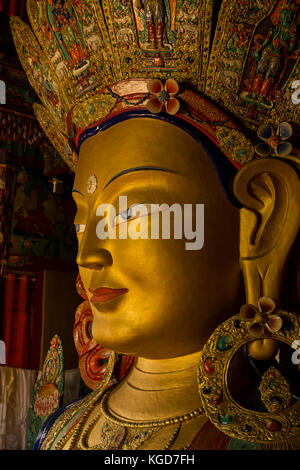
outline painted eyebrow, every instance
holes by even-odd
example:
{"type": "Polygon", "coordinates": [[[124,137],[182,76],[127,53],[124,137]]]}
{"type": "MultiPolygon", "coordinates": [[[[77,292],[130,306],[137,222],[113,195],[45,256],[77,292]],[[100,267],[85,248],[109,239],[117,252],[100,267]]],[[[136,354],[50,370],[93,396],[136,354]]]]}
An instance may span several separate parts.
{"type": "Polygon", "coordinates": [[[158,171],[167,172],[175,174],[177,173],[175,171],[164,168],[157,167],[153,166],[142,166],[140,167],[135,167],[125,170],[124,170],[112,177],[104,187],[103,190],[105,190],[108,186],[110,184],[115,180],[120,177],[129,173],[140,171],[144,171],[151,170],[158,171]]]}
{"type": "Polygon", "coordinates": [[[84,197],[86,197],[82,192],[76,189],[73,189],[72,191],[72,195],[73,193],[77,193],[84,197]]]}

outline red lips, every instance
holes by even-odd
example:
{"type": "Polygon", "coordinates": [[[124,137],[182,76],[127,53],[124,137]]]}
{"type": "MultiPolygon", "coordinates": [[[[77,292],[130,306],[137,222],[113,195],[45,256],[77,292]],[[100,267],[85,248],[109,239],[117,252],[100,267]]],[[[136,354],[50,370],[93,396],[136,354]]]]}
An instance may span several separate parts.
{"type": "Polygon", "coordinates": [[[89,292],[93,294],[92,298],[89,300],[94,303],[103,302],[104,302],[108,301],[116,297],[124,294],[128,292],[128,289],[125,288],[121,289],[114,289],[105,287],[101,287],[95,290],[89,289],[89,292]]]}

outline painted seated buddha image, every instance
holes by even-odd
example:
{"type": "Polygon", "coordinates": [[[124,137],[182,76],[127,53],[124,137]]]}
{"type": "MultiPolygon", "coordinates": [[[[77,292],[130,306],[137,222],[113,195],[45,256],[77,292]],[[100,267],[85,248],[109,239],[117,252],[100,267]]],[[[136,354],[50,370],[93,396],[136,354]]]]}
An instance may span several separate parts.
{"type": "Polygon", "coordinates": [[[73,195],[77,208],[75,223],[78,239],[77,261],[82,282],[92,313],[92,336],[96,343],[111,351],[105,374],[96,389],[85,397],[59,410],[43,426],[35,449],[56,450],[300,449],[300,384],[298,352],[300,340],[298,272],[299,268],[300,182],[299,178],[300,152],[297,148],[299,108],[291,99],[300,67],[297,50],[286,55],[284,77],[273,81],[268,93],[269,108],[242,98],[256,76],[250,66],[258,36],[267,36],[284,10],[293,12],[293,36],[299,25],[298,2],[267,1],[263,3],[223,1],[217,8],[210,0],[185,2],[178,0],[164,2],[164,22],[169,48],[157,41],[150,48],[144,47],[137,2],[100,2],[92,0],[63,1],[28,0],[27,7],[32,29],[16,17],[10,22],[19,57],[42,104],[35,104],[35,112],[44,131],[75,173],[73,195]],[[134,356],[133,366],[120,382],[112,379],[120,355],[134,356]],[[84,62],[74,67],[74,58],[69,57],[73,39],[77,49],[81,44],[84,62]],[[67,49],[57,29],[60,23],[70,32],[67,49]],[[190,39],[175,31],[194,31],[190,39]],[[236,34],[239,48],[229,48],[236,34]],[[130,30],[122,43],[120,30],[130,30]],[[53,4],[56,17],[65,21],[54,22],[53,4]],[[216,26],[211,15],[218,15],[216,26]]]}

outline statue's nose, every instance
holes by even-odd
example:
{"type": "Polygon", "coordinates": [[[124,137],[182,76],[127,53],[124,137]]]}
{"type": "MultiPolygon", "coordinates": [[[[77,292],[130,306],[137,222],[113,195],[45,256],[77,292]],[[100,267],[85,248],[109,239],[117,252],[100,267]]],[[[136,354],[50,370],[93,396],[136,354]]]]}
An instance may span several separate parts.
{"type": "Polygon", "coordinates": [[[106,266],[112,265],[113,261],[110,252],[105,249],[97,249],[92,252],[87,252],[83,249],[78,252],[77,261],[78,266],[84,268],[102,270],[106,266]]]}
{"type": "Polygon", "coordinates": [[[113,262],[112,254],[106,249],[98,245],[99,242],[94,244],[90,242],[89,237],[84,237],[79,245],[78,249],[77,262],[78,266],[84,268],[102,270],[106,266],[111,266],[113,262]]]}
{"type": "Polygon", "coordinates": [[[109,266],[113,264],[113,259],[111,253],[104,246],[105,241],[99,239],[95,236],[96,232],[95,224],[93,223],[87,223],[84,233],[81,236],[79,240],[78,247],[77,262],[78,266],[84,268],[102,270],[105,266],[109,266]]]}

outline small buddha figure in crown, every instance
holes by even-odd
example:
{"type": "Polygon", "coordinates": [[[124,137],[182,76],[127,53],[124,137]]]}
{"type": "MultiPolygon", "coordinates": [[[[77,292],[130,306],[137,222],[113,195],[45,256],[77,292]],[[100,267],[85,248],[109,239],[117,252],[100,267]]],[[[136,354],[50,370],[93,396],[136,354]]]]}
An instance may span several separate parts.
{"type": "Polygon", "coordinates": [[[265,39],[259,47],[253,51],[253,56],[256,62],[255,78],[253,82],[251,99],[256,100],[261,106],[271,106],[272,93],[275,87],[286,67],[285,60],[288,56],[294,54],[297,41],[296,18],[297,6],[292,2],[283,5],[277,18],[274,18],[274,26],[269,30],[265,39]]]}
{"type": "MultiPolygon", "coordinates": [[[[63,0],[49,0],[49,9],[51,12],[52,27],[57,36],[57,40],[61,43],[65,51],[65,53],[69,55],[69,60],[73,67],[81,67],[87,56],[86,47],[82,38],[82,33],[78,25],[76,17],[74,14],[74,9],[75,5],[73,6],[63,0]]],[[[77,4],[75,8],[79,8],[77,4]]]]}
{"type": "Polygon", "coordinates": [[[165,0],[138,0],[137,4],[137,8],[143,12],[147,28],[148,40],[148,49],[163,49],[166,42],[167,44],[166,23],[167,17],[166,13],[166,9],[165,0]]]}

